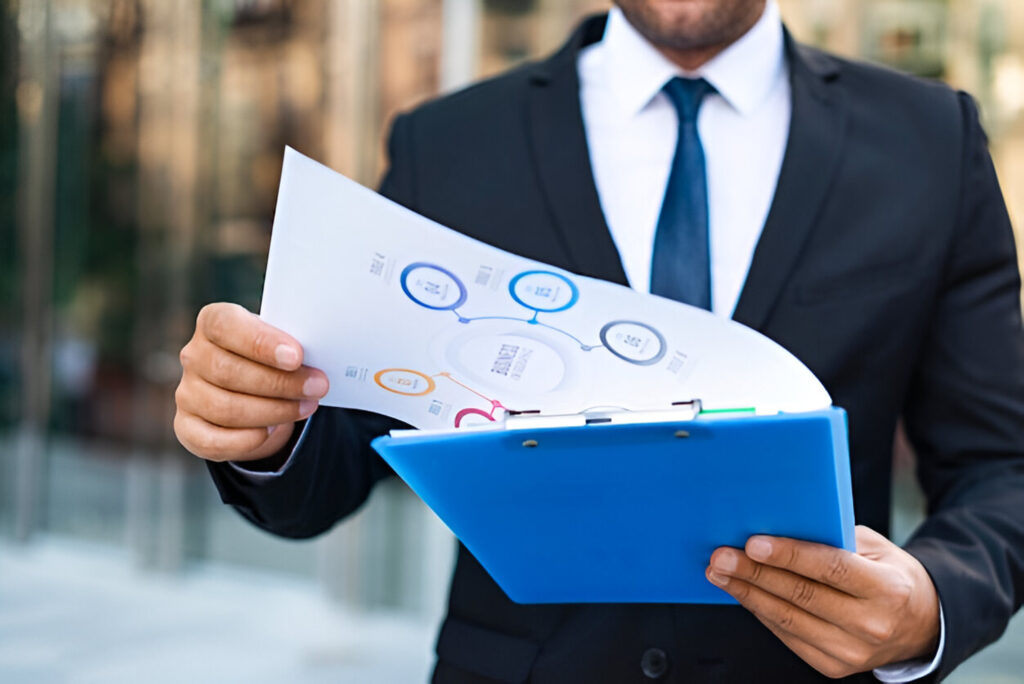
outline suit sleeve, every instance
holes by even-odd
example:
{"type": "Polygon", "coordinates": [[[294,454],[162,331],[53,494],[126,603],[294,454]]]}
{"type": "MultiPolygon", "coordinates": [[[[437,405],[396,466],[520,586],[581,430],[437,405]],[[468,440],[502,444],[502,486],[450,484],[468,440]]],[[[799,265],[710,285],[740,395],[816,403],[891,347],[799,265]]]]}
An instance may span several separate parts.
{"type": "Polygon", "coordinates": [[[941,286],[904,411],[907,430],[918,456],[918,476],[927,498],[928,516],[905,547],[926,567],[938,591],[945,616],[946,642],[936,680],[943,678],[968,657],[998,638],[1024,598],[1024,337],[1020,300],[1021,282],[1011,226],[975,106],[967,95],[959,94],[964,125],[960,208],[941,286]]]}
{"type": "MultiPolygon", "coordinates": [[[[370,446],[372,439],[391,430],[409,427],[398,421],[370,412],[321,406],[309,422],[299,442],[295,445],[285,468],[271,475],[256,478],[226,463],[208,462],[208,468],[223,501],[231,505],[255,525],[272,533],[289,538],[308,538],[327,530],[336,522],[358,509],[365,501],[376,482],[393,473],[370,446]]],[[[392,127],[388,147],[391,166],[381,183],[380,194],[407,206],[413,206],[412,156],[407,115],[397,117],[392,127]]]]}

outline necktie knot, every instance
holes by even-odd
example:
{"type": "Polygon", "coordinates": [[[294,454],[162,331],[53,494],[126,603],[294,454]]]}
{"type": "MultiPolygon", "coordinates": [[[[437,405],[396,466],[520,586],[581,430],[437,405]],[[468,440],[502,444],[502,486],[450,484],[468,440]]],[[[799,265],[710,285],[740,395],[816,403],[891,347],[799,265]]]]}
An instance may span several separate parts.
{"type": "Polygon", "coordinates": [[[693,79],[676,76],[664,85],[664,91],[676,109],[681,123],[695,123],[703,99],[709,94],[715,91],[714,87],[702,78],[693,79]]]}

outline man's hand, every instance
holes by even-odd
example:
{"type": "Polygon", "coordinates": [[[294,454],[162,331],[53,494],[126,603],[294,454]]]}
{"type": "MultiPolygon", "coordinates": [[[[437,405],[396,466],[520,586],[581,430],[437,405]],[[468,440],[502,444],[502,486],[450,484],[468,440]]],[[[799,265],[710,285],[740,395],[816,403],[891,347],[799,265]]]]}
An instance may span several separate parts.
{"type": "Polygon", "coordinates": [[[873,530],[860,525],[856,529],[856,553],[824,545],[778,537],[752,536],[743,550],[726,547],[717,548],[706,571],[709,581],[731,594],[803,660],[828,677],[841,677],[909,659],[932,657],[939,636],[939,604],[936,590],[924,567],[915,558],[873,530]]]}
{"type": "Polygon", "coordinates": [[[214,461],[243,461],[263,458],[278,452],[291,436],[295,422],[312,414],[328,389],[328,381],[324,372],[302,366],[302,347],[292,337],[267,324],[254,314],[235,304],[216,303],[205,306],[199,313],[195,333],[180,355],[183,374],[175,395],[177,410],[174,422],[176,435],[183,446],[197,456],[214,461]]]}

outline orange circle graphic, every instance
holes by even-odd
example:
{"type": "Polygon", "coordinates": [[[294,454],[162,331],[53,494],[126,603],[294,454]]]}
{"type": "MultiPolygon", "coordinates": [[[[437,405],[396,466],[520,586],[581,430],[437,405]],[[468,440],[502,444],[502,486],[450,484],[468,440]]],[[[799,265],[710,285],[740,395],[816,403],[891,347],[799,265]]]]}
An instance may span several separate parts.
{"type": "Polygon", "coordinates": [[[422,396],[431,393],[436,387],[435,381],[430,377],[420,372],[409,369],[399,368],[389,368],[378,371],[374,376],[375,382],[383,389],[390,392],[406,396],[422,396]],[[382,381],[382,376],[387,373],[391,373],[396,372],[408,373],[419,377],[425,380],[427,384],[426,390],[418,392],[407,392],[387,386],[382,381]]]}

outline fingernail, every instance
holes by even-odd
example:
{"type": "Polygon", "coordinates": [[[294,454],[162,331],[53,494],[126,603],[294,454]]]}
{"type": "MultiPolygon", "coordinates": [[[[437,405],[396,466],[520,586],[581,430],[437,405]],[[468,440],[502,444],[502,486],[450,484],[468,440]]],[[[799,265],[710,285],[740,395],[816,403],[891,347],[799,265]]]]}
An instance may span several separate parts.
{"type": "Polygon", "coordinates": [[[728,551],[723,551],[716,556],[713,563],[714,568],[718,571],[731,574],[738,568],[738,560],[735,553],[728,551]]]}
{"type": "Polygon", "coordinates": [[[714,571],[708,571],[706,574],[709,581],[718,586],[725,586],[729,581],[727,577],[716,574],[714,571]]]}
{"type": "Polygon", "coordinates": [[[290,368],[295,366],[298,362],[298,353],[294,348],[286,344],[281,344],[276,347],[275,352],[275,359],[279,366],[290,368]]]}
{"type": "Polygon", "coordinates": [[[308,397],[314,397],[319,398],[325,395],[328,389],[328,384],[326,379],[320,376],[311,376],[304,382],[302,390],[304,395],[308,397]]]}
{"type": "Polygon", "coordinates": [[[304,400],[299,403],[299,413],[304,417],[309,415],[313,413],[318,406],[318,402],[314,400],[304,400]]]}
{"type": "Polygon", "coordinates": [[[274,425],[276,426],[268,426],[267,429],[268,436],[272,435],[277,428],[278,426],[274,425]]]}
{"type": "Polygon", "coordinates": [[[746,554],[752,559],[760,561],[766,560],[771,556],[772,550],[772,545],[768,540],[761,538],[751,538],[746,545],[746,554]]]}

